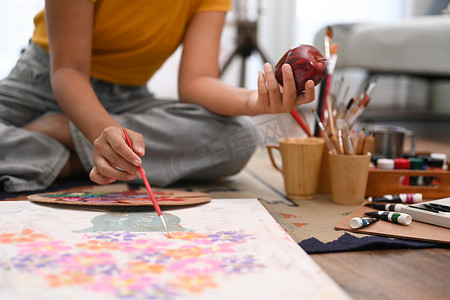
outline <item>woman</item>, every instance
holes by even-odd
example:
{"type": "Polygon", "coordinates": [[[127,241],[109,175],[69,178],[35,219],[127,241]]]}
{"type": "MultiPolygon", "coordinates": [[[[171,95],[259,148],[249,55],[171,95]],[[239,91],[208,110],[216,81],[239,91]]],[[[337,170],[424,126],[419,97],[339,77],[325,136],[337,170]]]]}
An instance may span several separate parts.
{"type": "Polygon", "coordinates": [[[288,112],[293,108],[314,99],[314,82],[308,81],[305,93],[297,96],[294,79],[289,65],[283,66],[284,90],[278,85],[270,64],[266,63],[258,78],[258,90],[250,90],[227,85],[219,79],[218,57],[220,37],[226,14],[231,5],[231,0],[159,0],[155,1],[47,0],[45,7],[35,18],[35,29],[30,44],[9,76],[0,83],[0,181],[6,191],[36,190],[48,187],[55,178],[89,172],[91,180],[99,184],[107,184],[119,180],[132,180],[139,176],[138,167],[142,165],[149,174],[150,184],[165,186],[181,179],[212,179],[237,173],[247,162],[255,147],[255,141],[248,135],[246,151],[234,151],[230,145],[234,136],[249,130],[245,120],[236,116],[288,112]],[[146,88],[146,83],[181,43],[183,47],[178,80],[179,101],[155,100],[146,88]],[[133,145],[132,150],[126,143],[122,128],[126,128],[133,145]],[[147,151],[148,157],[141,159],[147,151]]]}

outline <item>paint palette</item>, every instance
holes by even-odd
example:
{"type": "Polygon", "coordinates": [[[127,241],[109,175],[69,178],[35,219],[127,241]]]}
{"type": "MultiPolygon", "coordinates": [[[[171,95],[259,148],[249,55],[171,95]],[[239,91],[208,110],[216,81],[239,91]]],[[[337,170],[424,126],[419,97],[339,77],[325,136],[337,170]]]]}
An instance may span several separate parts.
{"type": "MultiPolygon", "coordinates": [[[[120,192],[63,192],[36,194],[28,196],[29,200],[38,202],[62,204],[77,205],[106,206],[154,206],[149,196],[146,191],[136,190],[132,191],[120,192]]],[[[211,198],[206,193],[169,190],[159,190],[154,192],[157,201],[160,206],[175,206],[199,204],[210,202],[211,198]]]]}

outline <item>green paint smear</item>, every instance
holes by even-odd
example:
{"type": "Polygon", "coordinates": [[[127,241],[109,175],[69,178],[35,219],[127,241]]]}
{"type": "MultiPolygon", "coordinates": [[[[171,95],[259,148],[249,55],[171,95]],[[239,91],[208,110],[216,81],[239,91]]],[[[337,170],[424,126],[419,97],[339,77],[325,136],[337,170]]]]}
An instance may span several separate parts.
{"type": "MultiPolygon", "coordinates": [[[[79,233],[92,232],[115,231],[142,232],[166,232],[159,217],[156,212],[128,212],[126,213],[107,213],[94,217],[91,221],[93,227],[75,231],[72,232],[79,233]]],[[[163,214],[163,216],[169,231],[189,231],[188,229],[184,228],[180,225],[181,219],[175,215],[167,214],[163,214]]]]}

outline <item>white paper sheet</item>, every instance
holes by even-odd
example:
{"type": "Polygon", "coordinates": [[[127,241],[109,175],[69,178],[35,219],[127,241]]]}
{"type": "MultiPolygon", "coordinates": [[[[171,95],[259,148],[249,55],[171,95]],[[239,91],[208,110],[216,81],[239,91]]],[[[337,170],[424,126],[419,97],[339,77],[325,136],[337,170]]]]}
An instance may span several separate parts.
{"type": "Polygon", "coordinates": [[[128,208],[105,211],[60,205],[56,206],[37,204],[26,201],[0,202],[0,299],[228,299],[350,299],[323,271],[287,234],[256,199],[227,199],[213,201],[202,205],[162,211],[174,238],[168,239],[154,211],[128,208]]]}

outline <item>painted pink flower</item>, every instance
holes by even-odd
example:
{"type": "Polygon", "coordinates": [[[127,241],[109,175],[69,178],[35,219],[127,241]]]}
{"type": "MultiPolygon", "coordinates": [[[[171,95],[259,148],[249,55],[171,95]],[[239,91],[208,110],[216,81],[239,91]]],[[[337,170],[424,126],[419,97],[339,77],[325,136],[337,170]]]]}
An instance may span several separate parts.
{"type": "Polygon", "coordinates": [[[97,292],[109,293],[110,294],[115,294],[123,297],[128,296],[132,296],[140,291],[144,291],[150,287],[148,286],[158,281],[156,277],[144,276],[142,274],[128,273],[124,272],[113,276],[100,276],[96,277],[94,281],[90,284],[89,288],[97,292]]]}
{"type": "Polygon", "coordinates": [[[70,270],[81,270],[84,272],[92,272],[96,270],[103,270],[108,271],[111,265],[117,265],[114,257],[111,253],[107,252],[80,252],[70,255],[65,255],[61,256],[59,260],[59,264],[63,269],[70,270]]]}
{"type": "Polygon", "coordinates": [[[45,240],[41,241],[37,241],[25,244],[19,245],[19,252],[23,254],[27,254],[40,255],[49,256],[56,255],[63,251],[69,250],[73,247],[66,245],[64,241],[50,240],[45,240]]]}
{"type": "Polygon", "coordinates": [[[130,273],[137,274],[160,273],[162,273],[167,270],[166,269],[166,265],[162,264],[157,264],[139,261],[135,260],[137,261],[132,261],[127,264],[126,271],[130,273]]]}
{"type": "Polygon", "coordinates": [[[75,244],[77,248],[82,248],[93,251],[115,250],[120,249],[120,247],[117,243],[106,241],[92,240],[88,240],[87,242],[75,244]]]}
{"type": "Polygon", "coordinates": [[[164,252],[164,255],[172,257],[174,259],[180,259],[192,257],[199,257],[205,255],[208,251],[207,249],[193,245],[184,245],[176,249],[170,249],[164,252]]]}
{"type": "Polygon", "coordinates": [[[167,267],[167,271],[172,272],[180,276],[185,276],[189,275],[196,276],[202,276],[210,274],[214,274],[221,271],[223,268],[221,267],[222,261],[218,259],[213,259],[205,258],[201,259],[197,258],[184,258],[186,259],[181,259],[173,262],[167,267]]]}
{"type": "Polygon", "coordinates": [[[227,242],[225,242],[218,244],[214,244],[207,248],[209,249],[208,253],[232,253],[236,252],[234,248],[235,246],[235,244],[227,242]]]}
{"type": "Polygon", "coordinates": [[[173,232],[173,239],[152,238],[152,234],[137,232],[109,231],[81,235],[82,241],[72,245],[26,229],[20,233],[0,235],[0,242],[18,250],[17,255],[11,259],[11,265],[16,271],[36,273],[46,280],[51,287],[76,286],[119,298],[160,299],[172,298],[188,293],[197,294],[219,286],[215,279],[224,275],[243,274],[258,272],[263,268],[253,256],[238,254],[239,245],[251,237],[245,234],[228,231],[219,232],[207,235],[193,232],[173,232]]]}

